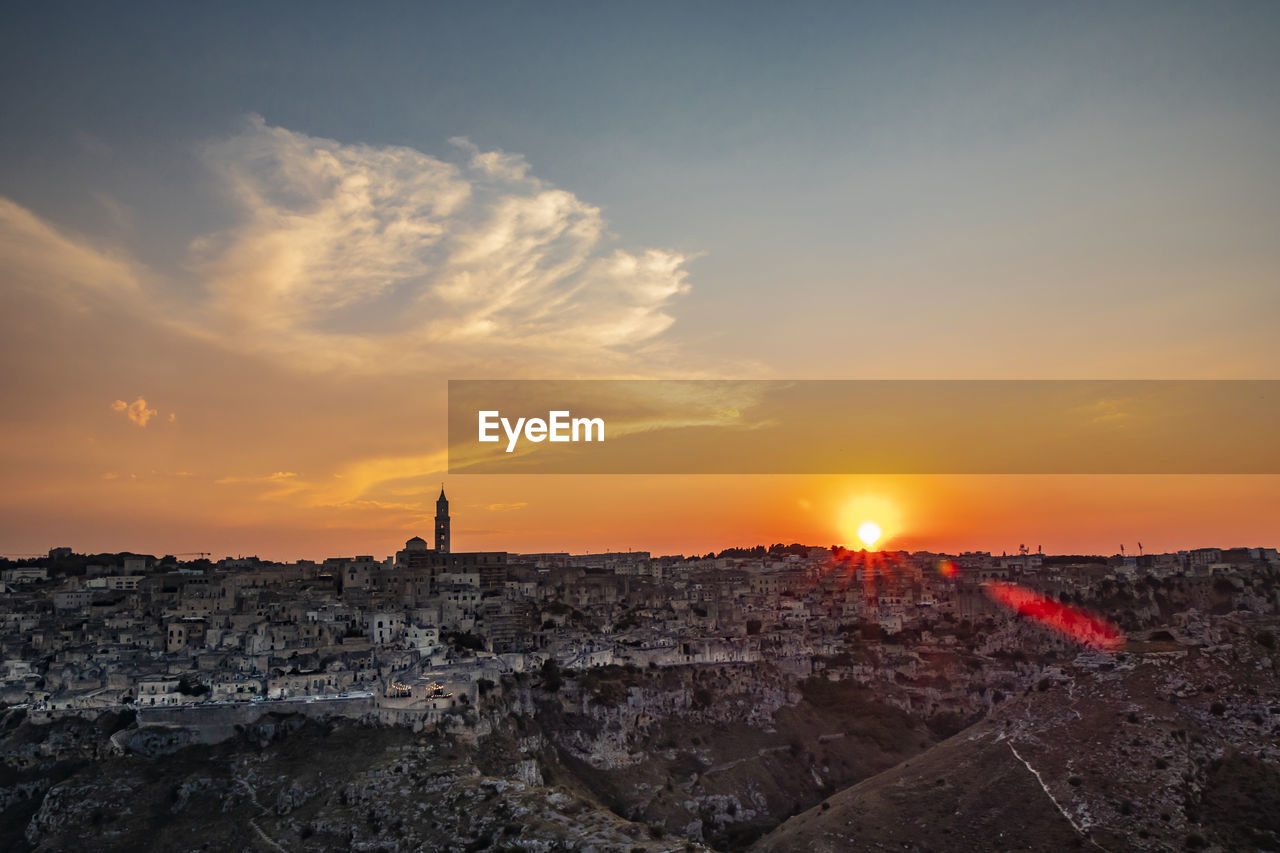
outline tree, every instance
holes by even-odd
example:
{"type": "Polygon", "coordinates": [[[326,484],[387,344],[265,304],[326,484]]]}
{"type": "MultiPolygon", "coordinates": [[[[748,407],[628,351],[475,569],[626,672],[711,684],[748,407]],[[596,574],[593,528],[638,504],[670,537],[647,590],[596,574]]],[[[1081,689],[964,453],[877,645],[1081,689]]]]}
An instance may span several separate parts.
{"type": "Polygon", "coordinates": [[[553,693],[558,692],[563,684],[563,676],[559,664],[553,659],[548,659],[543,665],[541,669],[541,673],[543,680],[543,688],[548,692],[553,693]]]}
{"type": "Polygon", "coordinates": [[[182,676],[179,680],[177,689],[182,695],[197,696],[206,693],[208,690],[207,686],[202,683],[190,681],[186,676],[182,676]]]}

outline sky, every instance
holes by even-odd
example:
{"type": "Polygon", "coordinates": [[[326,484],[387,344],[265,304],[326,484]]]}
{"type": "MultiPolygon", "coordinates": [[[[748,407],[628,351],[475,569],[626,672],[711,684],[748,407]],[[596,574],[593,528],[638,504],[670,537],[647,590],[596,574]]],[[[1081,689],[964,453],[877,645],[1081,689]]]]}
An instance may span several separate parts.
{"type": "Polygon", "coordinates": [[[453,503],[455,549],[698,552],[760,542],[851,543],[850,513],[880,515],[889,548],[1086,551],[1280,544],[1280,477],[447,476],[443,457],[448,378],[1279,378],[1280,289],[1280,9],[1274,4],[703,4],[208,4],[30,4],[8,12],[0,43],[0,381],[8,403],[0,417],[0,552],[24,555],[67,544],[79,551],[206,552],[285,558],[391,553],[413,534],[427,534],[442,481],[453,503]]]}

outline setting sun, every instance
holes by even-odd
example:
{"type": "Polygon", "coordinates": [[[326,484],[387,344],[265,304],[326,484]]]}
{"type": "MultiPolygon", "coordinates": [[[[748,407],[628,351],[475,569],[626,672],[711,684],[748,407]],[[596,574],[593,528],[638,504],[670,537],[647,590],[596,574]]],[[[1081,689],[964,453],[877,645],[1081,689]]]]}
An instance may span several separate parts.
{"type": "Polygon", "coordinates": [[[882,531],[880,527],[876,522],[868,520],[862,523],[859,527],[857,531],[858,538],[868,547],[872,547],[882,537],[882,531]]]}
{"type": "Polygon", "coordinates": [[[903,530],[900,511],[896,503],[882,493],[862,493],[848,499],[838,512],[836,519],[836,529],[841,531],[846,541],[853,539],[855,543],[867,548],[890,545],[903,530]]]}

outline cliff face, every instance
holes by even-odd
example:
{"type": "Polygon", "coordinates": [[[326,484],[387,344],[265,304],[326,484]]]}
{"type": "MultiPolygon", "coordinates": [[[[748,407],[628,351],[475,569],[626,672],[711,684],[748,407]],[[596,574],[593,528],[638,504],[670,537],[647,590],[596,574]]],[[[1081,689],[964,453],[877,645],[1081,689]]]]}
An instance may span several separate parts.
{"type": "Polygon", "coordinates": [[[664,850],[647,826],[630,824],[565,786],[547,787],[531,771],[530,758],[510,764],[510,776],[490,776],[477,769],[474,754],[445,735],[415,736],[408,730],[287,718],[265,719],[220,744],[183,747],[158,759],[131,754],[78,765],[49,787],[19,835],[13,825],[4,843],[9,850],[59,850],[80,847],[91,832],[95,849],[114,850],[254,850],[413,849],[474,850],[517,845],[526,849],[664,850]]]}
{"type": "Polygon", "coordinates": [[[1280,849],[1280,721],[1280,682],[1270,648],[1257,641],[1257,625],[1244,624],[1218,632],[1222,642],[1204,647],[1139,642],[1117,657],[1084,654],[994,711],[990,717],[910,761],[849,788],[787,822],[758,843],[753,850],[1025,850],[1102,849],[1107,850],[1280,849]]]}
{"type": "Polygon", "coordinates": [[[39,725],[10,712],[3,746],[8,776],[0,792],[16,804],[4,812],[2,845],[13,850],[54,850],[75,846],[88,830],[100,849],[335,849],[666,849],[710,843],[736,849],[835,790],[913,755],[936,740],[918,719],[872,700],[870,691],[851,682],[822,690],[763,664],[645,671],[614,668],[568,676],[556,693],[533,681],[510,679],[495,687],[478,707],[449,718],[438,730],[420,733],[343,719],[319,720],[269,714],[215,737],[178,726],[131,726],[127,720],[65,720],[39,725]]]}
{"type": "Polygon", "coordinates": [[[612,667],[566,674],[554,685],[534,676],[507,677],[434,730],[417,733],[364,720],[267,714],[211,732],[174,725],[140,727],[127,717],[29,719],[15,709],[0,717],[0,848],[57,851],[78,846],[91,833],[96,849],[636,850],[757,849],[1059,850],[1098,845],[1108,850],[1278,847],[1280,757],[1274,627],[1241,616],[1192,620],[1112,657],[1091,653],[1052,657],[866,646],[850,654],[815,660],[816,677],[767,663],[644,669],[612,667]]]}

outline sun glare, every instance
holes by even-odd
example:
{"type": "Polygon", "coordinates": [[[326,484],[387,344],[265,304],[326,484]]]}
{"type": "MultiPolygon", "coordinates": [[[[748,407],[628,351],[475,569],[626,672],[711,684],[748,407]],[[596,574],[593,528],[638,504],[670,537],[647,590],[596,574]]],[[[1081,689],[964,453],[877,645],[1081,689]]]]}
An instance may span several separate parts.
{"type": "Polygon", "coordinates": [[[880,527],[876,522],[868,520],[863,522],[858,528],[857,533],[859,539],[868,547],[873,547],[882,535],[882,531],[880,527]]]}
{"type": "Polygon", "coordinates": [[[861,494],[849,499],[840,510],[836,520],[837,529],[842,532],[846,542],[852,539],[854,544],[870,549],[887,546],[903,531],[900,513],[894,502],[878,494],[861,494]]]}

